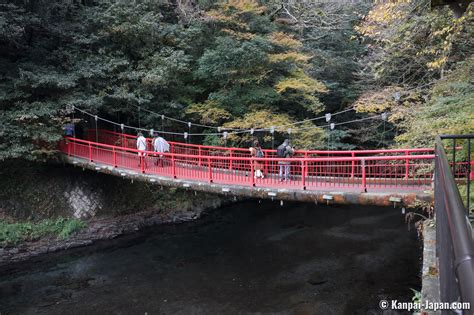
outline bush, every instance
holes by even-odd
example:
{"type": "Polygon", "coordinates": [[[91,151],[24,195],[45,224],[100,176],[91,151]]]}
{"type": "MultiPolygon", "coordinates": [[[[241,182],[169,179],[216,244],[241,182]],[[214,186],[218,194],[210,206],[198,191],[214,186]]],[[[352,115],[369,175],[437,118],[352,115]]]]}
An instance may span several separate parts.
{"type": "Polygon", "coordinates": [[[55,220],[48,219],[36,223],[34,222],[14,223],[0,222],[0,246],[3,247],[15,245],[22,241],[30,241],[37,240],[46,236],[55,236],[61,239],[66,239],[76,232],[86,227],[86,223],[77,219],[59,218],[55,220]]]}
{"type": "Polygon", "coordinates": [[[61,230],[57,236],[61,239],[66,239],[70,237],[70,236],[86,227],[86,223],[83,221],[75,219],[71,220],[67,220],[64,224],[61,230]]]}

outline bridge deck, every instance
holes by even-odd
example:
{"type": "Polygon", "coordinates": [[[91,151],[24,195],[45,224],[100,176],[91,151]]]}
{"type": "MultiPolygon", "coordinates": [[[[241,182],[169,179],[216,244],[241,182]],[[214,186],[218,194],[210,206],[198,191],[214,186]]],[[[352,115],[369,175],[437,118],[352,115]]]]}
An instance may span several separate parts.
{"type": "MultiPolygon", "coordinates": [[[[177,154],[170,154],[161,159],[151,153],[145,157],[140,157],[135,150],[108,146],[96,143],[81,143],[82,140],[73,139],[62,147],[67,162],[85,168],[134,180],[152,183],[159,185],[185,188],[200,191],[239,196],[285,200],[295,200],[327,203],[392,205],[394,199],[400,205],[412,204],[416,199],[432,202],[431,175],[404,177],[397,169],[406,167],[405,158],[398,157],[399,164],[387,164],[387,159],[377,160],[383,162],[372,166],[354,167],[355,161],[348,159],[328,161],[319,159],[297,160],[290,164],[291,179],[283,182],[279,180],[279,162],[274,159],[266,159],[264,166],[266,178],[262,179],[251,176],[255,163],[251,158],[236,158],[231,168],[229,158],[217,157],[201,157],[201,161],[195,156],[185,156],[177,154]],[[392,172],[383,171],[389,166],[393,168],[392,172]],[[163,164],[156,165],[155,162],[163,160],[163,164]]],[[[422,165],[411,162],[408,167],[414,169],[422,165]]]]}

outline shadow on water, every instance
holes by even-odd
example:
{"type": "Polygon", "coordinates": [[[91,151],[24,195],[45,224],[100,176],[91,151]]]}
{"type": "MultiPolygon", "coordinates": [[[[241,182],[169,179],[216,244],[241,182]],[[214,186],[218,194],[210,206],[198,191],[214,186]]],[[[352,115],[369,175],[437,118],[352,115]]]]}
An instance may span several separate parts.
{"type": "Polygon", "coordinates": [[[166,225],[150,228],[133,235],[99,243],[93,246],[45,256],[36,261],[14,266],[0,277],[0,314],[62,314],[66,313],[161,314],[350,314],[377,314],[379,299],[409,301],[412,295],[410,288],[419,289],[419,278],[421,246],[414,231],[408,232],[399,209],[375,207],[316,206],[312,204],[290,203],[282,207],[276,202],[247,201],[213,211],[198,221],[179,225],[166,225]]]}

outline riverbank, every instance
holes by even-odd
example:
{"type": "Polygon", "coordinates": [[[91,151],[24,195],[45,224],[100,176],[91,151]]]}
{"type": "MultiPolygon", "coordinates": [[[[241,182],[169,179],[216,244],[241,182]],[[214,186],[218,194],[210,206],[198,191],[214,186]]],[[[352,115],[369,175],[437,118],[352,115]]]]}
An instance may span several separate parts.
{"type": "Polygon", "coordinates": [[[86,221],[87,227],[65,239],[52,236],[42,238],[36,241],[22,242],[14,246],[6,248],[0,248],[0,268],[9,264],[27,260],[45,254],[72,248],[90,245],[100,240],[104,240],[113,239],[119,236],[136,232],[146,227],[162,224],[171,223],[179,223],[191,221],[200,218],[206,210],[218,208],[225,204],[224,200],[217,198],[210,199],[203,199],[200,204],[196,204],[191,208],[168,211],[143,211],[121,216],[114,216],[96,217],[86,221]]]}
{"type": "MultiPolygon", "coordinates": [[[[34,163],[19,165],[1,165],[0,170],[0,220],[5,224],[11,224],[23,227],[19,232],[29,233],[41,226],[63,220],[65,222],[84,222],[77,233],[68,233],[66,237],[59,237],[58,233],[51,233],[47,230],[31,240],[10,244],[0,244],[0,267],[13,263],[27,260],[44,254],[81,246],[89,245],[100,240],[112,239],[121,235],[133,233],[145,227],[160,224],[186,222],[199,218],[208,209],[214,209],[234,200],[230,197],[201,193],[183,189],[169,189],[127,180],[59,164],[42,164],[34,163]]],[[[16,239],[22,239],[21,235],[16,239]]]]}

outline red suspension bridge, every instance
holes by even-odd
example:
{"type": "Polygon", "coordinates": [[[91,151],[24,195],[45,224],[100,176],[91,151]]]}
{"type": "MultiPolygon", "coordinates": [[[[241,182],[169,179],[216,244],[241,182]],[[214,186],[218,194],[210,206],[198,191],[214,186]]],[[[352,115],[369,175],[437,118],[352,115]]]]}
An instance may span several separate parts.
{"type": "MultiPolygon", "coordinates": [[[[294,200],[349,204],[371,204],[388,205],[392,203],[407,205],[417,200],[432,201],[432,187],[434,163],[434,150],[430,148],[414,149],[342,151],[297,150],[292,158],[281,158],[276,155],[276,150],[263,150],[264,157],[260,158],[252,157],[248,149],[198,145],[170,141],[170,152],[158,154],[152,151],[151,139],[147,139],[149,149],[143,157],[138,154],[143,151],[136,150],[136,136],[104,130],[88,130],[84,140],[66,136],[60,147],[67,162],[86,168],[134,180],[139,180],[166,186],[182,187],[195,190],[232,195],[285,200],[294,200]],[[279,170],[282,163],[288,164],[290,169],[290,180],[280,181],[279,170]],[[264,178],[255,178],[254,171],[257,165],[263,169],[264,178]]],[[[466,163],[458,163],[456,177],[468,177],[466,163]]]]}

